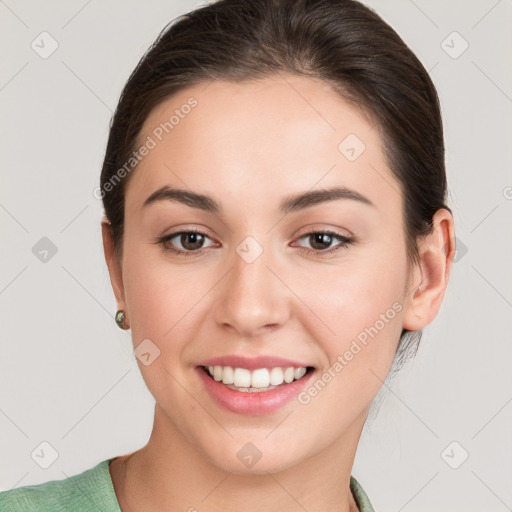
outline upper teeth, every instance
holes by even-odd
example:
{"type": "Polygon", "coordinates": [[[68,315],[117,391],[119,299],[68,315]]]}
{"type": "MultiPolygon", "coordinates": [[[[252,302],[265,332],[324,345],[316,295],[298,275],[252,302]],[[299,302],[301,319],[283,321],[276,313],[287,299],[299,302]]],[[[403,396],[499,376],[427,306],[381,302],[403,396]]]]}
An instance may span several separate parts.
{"type": "Polygon", "coordinates": [[[228,366],[208,366],[208,370],[211,376],[217,381],[221,381],[225,384],[232,384],[237,387],[246,388],[246,387],[263,388],[269,387],[269,385],[280,385],[284,382],[291,383],[294,379],[297,380],[304,376],[307,371],[305,367],[297,367],[299,368],[289,367],[284,368],[278,367],[257,369],[252,371],[244,368],[235,368],[228,366]]]}

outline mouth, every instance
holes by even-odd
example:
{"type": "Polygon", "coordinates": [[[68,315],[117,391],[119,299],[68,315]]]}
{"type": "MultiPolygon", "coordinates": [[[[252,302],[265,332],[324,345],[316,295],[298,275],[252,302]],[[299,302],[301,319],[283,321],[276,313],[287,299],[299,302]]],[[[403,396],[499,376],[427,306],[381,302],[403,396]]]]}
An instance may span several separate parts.
{"type": "Polygon", "coordinates": [[[301,380],[307,375],[314,371],[314,367],[310,366],[304,367],[292,367],[294,366],[282,367],[260,368],[251,370],[247,368],[215,365],[216,366],[201,366],[199,367],[209,378],[222,384],[227,388],[236,391],[244,393],[258,393],[265,392],[284,387],[293,382],[301,380]]]}

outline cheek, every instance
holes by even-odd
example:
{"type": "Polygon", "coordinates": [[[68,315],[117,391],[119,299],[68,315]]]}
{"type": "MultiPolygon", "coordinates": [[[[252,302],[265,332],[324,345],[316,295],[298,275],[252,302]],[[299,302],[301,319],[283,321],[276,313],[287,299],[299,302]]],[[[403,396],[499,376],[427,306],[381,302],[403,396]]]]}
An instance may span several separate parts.
{"type": "MultiPolygon", "coordinates": [[[[375,259],[372,264],[362,259],[356,259],[334,269],[327,275],[317,274],[310,277],[301,292],[309,291],[307,297],[315,300],[309,306],[334,333],[319,325],[318,320],[311,315],[308,325],[311,334],[322,347],[329,360],[299,399],[300,403],[306,405],[309,417],[315,417],[323,426],[322,435],[335,437],[348,427],[349,422],[363,413],[380,390],[392,364],[402,327],[403,291],[406,273],[398,255],[393,266],[381,253],[379,260],[375,259]]],[[[321,434],[314,442],[322,443],[321,434]]]]}
{"type": "Polygon", "coordinates": [[[402,307],[406,277],[405,261],[400,261],[400,254],[386,256],[382,252],[377,256],[364,257],[365,255],[348,258],[330,268],[318,267],[318,271],[311,269],[306,273],[301,274],[300,280],[296,280],[297,293],[307,304],[324,326],[322,330],[324,340],[329,340],[329,331],[333,342],[333,349],[342,348],[341,341],[345,342],[354,338],[375,324],[382,330],[382,322],[379,321],[384,314],[385,326],[400,323],[401,316],[399,311],[402,307]]]}
{"type": "MultiPolygon", "coordinates": [[[[382,244],[380,250],[360,252],[357,256],[345,258],[341,264],[333,265],[329,271],[309,272],[307,281],[303,281],[298,295],[307,298],[306,302],[321,320],[321,324],[315,315],[308,315],[309,321],[303,320],[308,326],[311,335],[322,347],[329,360],[326,367],[322,369],[323,379],[329,382],[321,398],[313,407],[319,407],[314,414],[323,414],[319,403],[323,400],[352,413],[348,417],[353,417],[369,404],[381,387],[390,369],[401,334],[405,284],[407,276],[405,249],[399,243],[395,246],[382,244]]],[[[323,389],[321,381],[317,387],[323,389]]]]}
{"type": "Polygon", "coordinates": [[[180,387],[176,382],[184,382],[182,363],[192,331],[198,323],[194,306],[205,292],[190,273],[178,270],[160,256],[156,257],[149,251],[144,252],[139,249],[132,252],[125,262],[126,279],[124,280],[126,301],[130,317],[132,339],[135,350],[145,340],[149,339],[157,348],[150,344],[146,344],[151,354],[159,354],[147,366],[142,359],[138,360],[138,365],[147,387],[158,403],[164,404],[164,410],[178,409],[190,406],[186,397],[181,394],[180,387]]]}
{"type": "MultiPolygon", "coordinates": [[[[147,338],[154,340],[162,350],[168,344],[166,340],[173,339],[174,329],[184,330],[187,324],[194,304],[204,292],[202,281],[190,271],[185,268],[179,268],[165,260],[160,251],[156,251],[153,245],[145,248],[145,244],[132,245],[131,251],[126,251],[127,256],[124,262],[124,275],[125,297],[129,312],[133,338],[136,345],[140,340],[147,338]]],[[[129,250],[130,246],[127,240],[126,246],[129,250]]]]}

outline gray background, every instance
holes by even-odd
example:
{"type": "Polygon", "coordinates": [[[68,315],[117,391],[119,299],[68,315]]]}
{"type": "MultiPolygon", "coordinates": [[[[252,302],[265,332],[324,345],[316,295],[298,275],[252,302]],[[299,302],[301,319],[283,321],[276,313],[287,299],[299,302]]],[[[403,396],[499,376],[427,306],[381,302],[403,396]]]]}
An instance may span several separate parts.
{"type": "MultiPolygon", "coordinates": [[[[0,0],[1,187],[0,192],[1,259],[0,276],[0,490],[63,478],[84,471],[104,459],[143,447],[151,432],[154,402],[143,382],[134,357],[129,333],[119,330],[114,322],[115,303],[103,257],[100,231],[101,203],[94,197],[107,138],[109,121],[124,83],[143,53],[168,21],[202,3],[195,1],[93,1],[48,2],[0,0]],[[46,30],[60,45],[54,53],[44,60],[30,45],[46,30]],[[47,237],[58,250],[43,257],[47,237]],[[52,449],[40,443],[49,443],[59,456],[46,470],[39,466],[51,463],[52,449]]],[[[367,2],[392,25],[422,60],[438,88],[445,122],[450,206],[454,212],[459,248],[445,301],[437,319],[425,331],[419,353],[391,383],[376,419],[364,429],[353,471],[378,511],[504,511],[512,508],[512,377],[511,366],[512,258],[511,213],[512,69],[512,1],[387,0],[367,2]]]]}

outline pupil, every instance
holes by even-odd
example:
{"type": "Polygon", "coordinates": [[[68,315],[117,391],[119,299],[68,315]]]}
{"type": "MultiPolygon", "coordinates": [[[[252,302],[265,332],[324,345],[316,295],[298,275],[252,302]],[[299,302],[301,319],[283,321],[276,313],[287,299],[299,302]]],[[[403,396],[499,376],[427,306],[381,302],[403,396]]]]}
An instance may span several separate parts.
{"type": "Polygon", "coordinates": [[[184,248],[192,250],[195,249],[201,248],[202,242],[201,237],[202,239],[202,235],[198,233],[192,233],[194,232],[190,233],[186,233],[182,234],[181,238],[181,242],[184,248]],[[190,239],[191,243],[187,243],[190,239]]]}
{"type": "Polygon", "coordinates": [[[331,235],[323,233],[316,233],[312,235],[313,237],[314,242],[312,244],[313,248],[323,249],[326,247],[323,247],[322,244],[330,245],[331,239],[331,235]],[[322,246],[319,247],[315,247],[317,243],[321,245],[322,246]]]}

